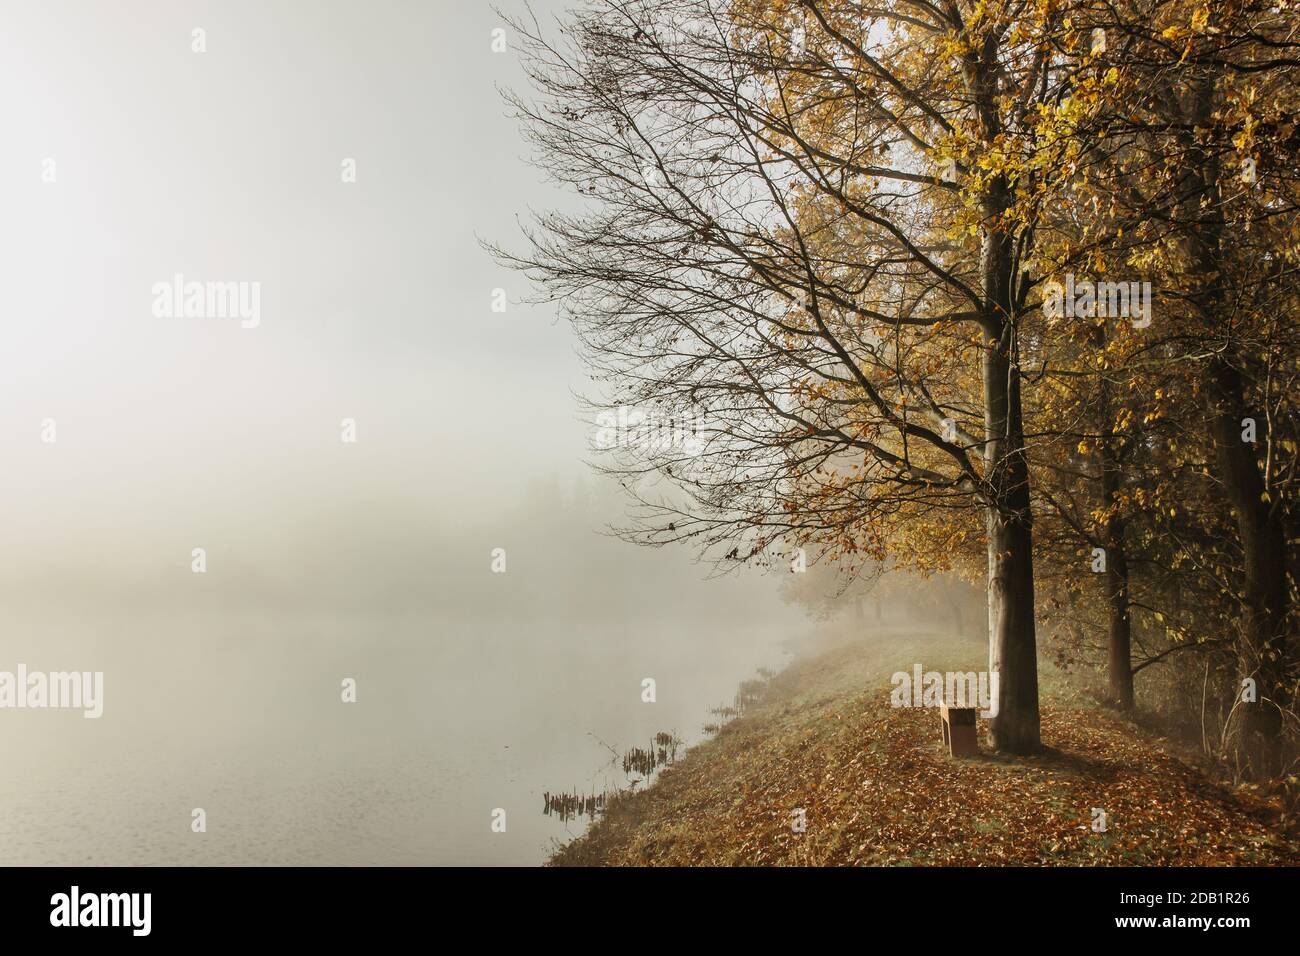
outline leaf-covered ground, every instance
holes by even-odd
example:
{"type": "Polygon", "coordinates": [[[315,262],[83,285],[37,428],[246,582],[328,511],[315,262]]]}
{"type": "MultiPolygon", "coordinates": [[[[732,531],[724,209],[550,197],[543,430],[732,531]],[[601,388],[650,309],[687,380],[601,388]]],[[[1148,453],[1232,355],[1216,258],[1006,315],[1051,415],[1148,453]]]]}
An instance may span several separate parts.
{"type": "Polygon", "coordinates": [[[890,707],[890,674],[921,662],[927,670],[979,670],[984,649],[969,642],[917,637],[882,651],[879,642],[849,645],[797,663],[776,678],[762,704],[690,753],[645,792],[619,798],[584,836],[558,851],[554,865],[1290,865],[1300,862],[1296,845],[1272,827],[1277,808],[1257,796],[1216,785],[1151,735],[1084,700],[1045,674],[1042,710],[1043,754],[1028,759],[951,759],[941,746],[938,713],[932,709],[890,707]],[[1093,807],[1106,811],[1106,833],[1092,831],[1093,807]],[[806,831],[794,833],[792,813],[804,810],[806,831]]]}

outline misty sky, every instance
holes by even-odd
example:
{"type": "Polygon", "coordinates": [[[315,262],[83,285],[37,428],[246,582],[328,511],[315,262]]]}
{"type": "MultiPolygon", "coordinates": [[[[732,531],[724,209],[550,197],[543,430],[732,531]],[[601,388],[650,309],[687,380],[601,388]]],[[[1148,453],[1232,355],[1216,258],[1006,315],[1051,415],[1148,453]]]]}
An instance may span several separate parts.
{"type": "Polygon", "coordinates": [[[130,15],[100,3],[7,3],[0,45],[0,107],[7,121],[0,180],[6,214],[0,227],[8,300],[0,347],[2,495],[10,571],[42,554],[116,565],[164,528],[176,531],[175,548],[218,532],[219,521],[264,523],[325,510],[341,521],[368,509],[401,511],[409,503],[489,525],[536,475],[583,475],[588,433],[570,393],[586,386],[569,330],[547,311],[520,304],[526,285],[483,253],[478,237],[514,242],[527,207],[562,201],[525,162],[527,150],[494,87],[520,79],[513,53],[491,53],[491,30],[501,22],[485,2],[313,3],[132,3],[130,15]],[[261,322],[255,330],[218,318],[156,318],[150,288],[178,273],[189,279],[261,282],[261,322]],[[502,286],[511,298],[506,314],[490,311],[492,289],[502,286]],[[357,421],[357,444],[339,443],[340,419],[357,421]],[[343,159],[356,159],[357,183],[341,182],[343,159]],[[207,53],[190,51],[195,27],[205,29],[207,53]],[[39,441],[44,420],[56,421],[57,443],[39,441]],[[55,183],[42,182],[47,159],[54,160],[55,183]]]}
{"type": "Polygon", "coordinates": [[[42,504],[72,511],[110,505],[117,523],[148,524],[285,492],[299,500],[329,493],[330,482],[361,478],[340,458],[339,419],[355,417],[362,454],[376,495],[435,494],[466,509],[487,509],[530,473],[577,473],[586,442],[569,390],[583,384],[567,328],[517,302],[525,287],[484,255],[475,237],[513,239],[527,204],[550,201],[493,86],[518,79],[513,55],[490,52],[490,31],[499,22],[486,3],[132,3],[130,15],[101,3],[7,3],[0,52],[0,96],[8,145],[0,161],[6,215],[0,229],[9,298],[0,357],[6,518],[48,537],[42,504]],[[199,280],[261,281],[262,321],[256,330],[218,319],[154,318],[150,288],[178,272],[199,280]],[[504,315],[488,308],[495,286],[516,300],[504,315]],[[45,418],[58,422],[57,446],[37,442],[45,418]],[[206,29],[207,53],[191,53],[191,28],[206,29]],[[356,159],[357,183],[341,183],[341,161],[356,159]],[[46,158],[55,160],[56,183],[41,181],[46,158]]]}

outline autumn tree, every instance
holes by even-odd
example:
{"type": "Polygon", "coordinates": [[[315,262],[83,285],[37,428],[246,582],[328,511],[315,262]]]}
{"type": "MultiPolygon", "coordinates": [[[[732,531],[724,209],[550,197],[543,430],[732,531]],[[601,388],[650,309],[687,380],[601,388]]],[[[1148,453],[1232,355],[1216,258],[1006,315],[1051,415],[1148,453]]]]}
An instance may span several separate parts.
{"type": "Polygon", "coordinates": [[[1294,572],[1288,541],[1295,533],[1296,433],[1294,383],[1300,368],[1297,347],[1297,124],[1300,16],[1292,3],[1147,2],[1124,4],[1078,4],[1071,12],[1076,33],[1063,40],[1081,47],[1100,31],[1103,50],[1091,59],[1114,80],[1111,94],[1080,134],[1081,194],[1097,213],[1057,260],[1057,271],[1106,260],[1153,282],[1158,291],[1154,319],[1143,346],[1128,353],[1144,367],[1140,387],[1122,395],[1107,417],[1111,425],[1140,405],[1145,419],[1178,423],[1150,448],[1172,474],[1182,474],[1179,493],[1195,500],[1196,479],[1186,466],[1198,466],[1232,521],[1222,546],[1201,551],[1201,566],[1224,581],[1220,598],[1237,609],[1239,680],[1250,684],[1259,698],[1242,704],[1236,736],[1243,773],[1260,778],[1281,770],[1283,740],[1296,690],[1294,572]]]}
{"type": "Polygon", "coordinates": [[[940,511],[982,511],[987,560],[991,667],[1000,671],[1001,704],[990,735],[997,749],[1024,753],[1039,746],[1031,491],[1024,436],[1023,366],[1050,357],[1051,339],[1023,334],[1033,312],[1028,270],[1054,164],[1070,161],[1069,114],[1103,82],[1055,56],[1051,37],[1063,28],[1058,11],[1016,3],[724,2],[720,0],[600,0],[559,24],[554,42],[536,22],[517,22],[533,93],[512,99],[547,171],[585,199],[578,213],[542,213],[528,231],[530,251],[498,254],[528,272],[572,318],[611,410],[627,406],[704,423],[696,448],[628,443],[618,464],[641,504],[631,536],[650,545],[685,540],[742,560],[786,541],[820,547],[832,557],[879,557],[907,525],[940,511]]]}

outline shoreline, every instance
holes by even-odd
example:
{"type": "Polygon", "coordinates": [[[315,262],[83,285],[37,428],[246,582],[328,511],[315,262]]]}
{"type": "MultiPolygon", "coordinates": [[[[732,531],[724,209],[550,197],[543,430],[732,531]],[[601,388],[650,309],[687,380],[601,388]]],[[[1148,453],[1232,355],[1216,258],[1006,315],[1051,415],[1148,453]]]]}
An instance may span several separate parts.
{"type": "Polygon", "coordinates": [[[986,652],[983,643],[941,634],[888,629],[854,640],[801,649],[751,710],[692,748],[645,789],[617,796],[580,836],[551,854],[546,866],[765,865],[1295,865],[1300,859],[1295,842],[1271,824],[1275,807],[1257,795],[1220,786],[1174,752],[1172,744],[1088,701],[1072,681],[1044,666],[1043,754],[1017,761],[989,753],[982,739],[978,758],[953,759],[942,748],[934,709],[890,706],[891,674],[922,663],[926,669],[975,670],[986,652]]]}

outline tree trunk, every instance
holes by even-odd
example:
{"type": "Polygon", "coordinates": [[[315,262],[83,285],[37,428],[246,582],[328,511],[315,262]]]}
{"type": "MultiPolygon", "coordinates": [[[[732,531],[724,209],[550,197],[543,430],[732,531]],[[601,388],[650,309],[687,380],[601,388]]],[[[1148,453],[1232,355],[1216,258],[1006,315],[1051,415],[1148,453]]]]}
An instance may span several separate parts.
{"type": "MultiPolygon", "coordinates": [[[[1242,722],[1234,744],[1239,768],[1248,779],[1266,779],[1281,772],[1283,710],[1290,702],[1285,678],[1289,656],[1286,629],[1289,606],[1286,578],[1286,545],[1281,511],[1276,502],[1263,500],[1267,489],[1253,446],[1242,440],[1242,420],[1250,415],[1245,383],[1237,365],[1239,360],[1221,267],[1224,222],[1218,199],[1219,161],[1211,154],[1189,164],[1193,188],[1189,202],[1204,210],[1189,237],[1190,248],[1204,285],[1192,298],[1212,343],[1216,332],[1223,336],[1207,366],[1204,387],[1219,479],[1235,514],[1243,562],[1241,638],[1237,642],[1240,677],[1255,680],[1256,702],[1242,704],[1242,722]]],[[[1216,105],[1215,85],[1206,79],[1193,92],[1193,115],[1197,124],[1207,123],[1216,105]]]]}
{"type": "Polygon", "coordinates": [[[1241,439],[1242,420],[1246,416],[1240,374],[1220,357],[1213,360],[1207,392],[1211,405],[1213,435],[1220,477],[1235,513],[1243,556],[1243,589],[1242,638],[1238,643],[1239,677],[1255,680],[1256,702],[1241,704],[1242,722],[1235,749],[1244,775],[1250,779],[1266,779],[1280,773],[1282,757],[1282,711],[1290,702],[1285,677],[1288,656],[1286,626],[1288,611],[1285,534],[1279,508],[1262,499],[1266,489],[1252,446],[1241,439]]]}
{"type": "MultiPolygon", "coordinates": [[[[1110,700],[1121,710],[1131,710],[1134,705],[1134,689],[1131,653],[1130,582],[1127,561],[1124,518],[1116,510],[1121,474],[1121,449],[1113,428],[1110,386],[1104,370],[1100,377],[1098,395],[1101,440],[1099,445],[1101,498],[1106,514],[1102,534],[1106,560],[1105,583],[1108,612],[1108,679],[1110,700]]],[[[1106,333],[1104,324],[1098,322],[1095,341],[1100,351],[1106,347],[1106,333]]]]}
{"type": "MultiPolygon", "coordinates": [[[[1014,326],[1005,316],[1001,321],[985,323],[989,334],[984,355],[984,387],[986,426],[985,456],[989,498],[986,504],[990,670],[998,674],[999,698],[996,715],[990,722],[990,742],[995,750],[1017,754],[1032,753],[1040,748],[1031,513],[1028,471],[1024,454],[1019,371],[1013,362],[1014,326]]],[[[1009,268],[1000,271],[997,264],[1010,254],[1004,234],[994,232],[986,239],[984,263],[986,282],[992,277],[995,292],[1000,278],[1009,282],[1009,268]]]]}
{"type": "MultiPolygon", "coordinates": [[[[1032,753],[1040,748],[1030,490],[1024,443],[1014,279],[1017,274],[1013,240],[1001,216],[1011,206],[1012,190],[1004,174],[995,175],[986,184],[980,207],[985,223],[980,252],[981,327],[984,334],[983,379],[985,421],[984,468],[988,563],[988,591],[991,671],[998,674],[997,714],[990,720],[990,742],[995,750],[1017,754],[1032,753]]],[[[976,109],[978,140],[992,145],[1002,134],[998,102],[997,44],[991,40],[967,54],[964,63],[965,82],[976,109]]]]}
{"type": "Polygon", "coordinates": [[[990,651],[990,671],[998,674],[999,701],[996,716],[990,721],[990,742],[995,750],[1019,754],[1035,752],[1040,746],[1031,532],[1027,523],[1018,517],[1007,518],[990,509],[988,520],[990,651]]]}
{"type": "Polygon", "coordinates": [[[1108,657],[1108,678],[1110,698],[1115,705],[1123,710],[1131,710],[1135,704],[1131,649],[1131,625],[1129,607],[1129,578],[1123,539],[1122,522],[1119,531],[1108,534],[1106,582],[1109,624],[1108,657]]]}

